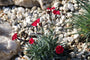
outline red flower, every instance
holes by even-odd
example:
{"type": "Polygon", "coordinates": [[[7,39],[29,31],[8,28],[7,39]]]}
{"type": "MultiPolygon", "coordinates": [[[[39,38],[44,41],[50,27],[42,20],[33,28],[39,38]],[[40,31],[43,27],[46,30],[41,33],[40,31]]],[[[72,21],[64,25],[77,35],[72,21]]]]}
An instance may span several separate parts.
{"type": "Polygon", "coordinates": [[[56,8],[54,7],[50,8],[47,8],[47,10],[51,10],[50,11],[56,8]]]}
{"type": "Polygon", "coordinates": [[[30,38],[29,43],[29,44],[33,44],[34,43],[34,39],[32,38],[30,38]]]}
{"type": "Polygon", "coordinates": [[[60,15],[60,11],[55,10],[52,12],[56,15],[60,15]]]}
{"type": "Polygon", "coordinates": [[[59,54],[63,53],[64,49],[63,47],[59,45],[59,46],[56,47],[56,53],[59,54]]]}
{"type": "Polygon", "coordinates": [[[55,9],[55,7],[52,7],[51,10],[55,9]]]}
{"type": "Polygon", "coordinates": [[[39,18],[30,25],[35,26],[37,26],[37,22],[38,24],[40,22],[40,18],[39,18]]]}
{"type": "Polygon", "coordinates": [[[12,40],[18,39],[17,38],[17,33],[16,33],[12,36],[12,40]]]}
{"type": "Polygon", "coordinates": [[[47,10],[50,10],[50,8],[47,8],[47,10]]]}

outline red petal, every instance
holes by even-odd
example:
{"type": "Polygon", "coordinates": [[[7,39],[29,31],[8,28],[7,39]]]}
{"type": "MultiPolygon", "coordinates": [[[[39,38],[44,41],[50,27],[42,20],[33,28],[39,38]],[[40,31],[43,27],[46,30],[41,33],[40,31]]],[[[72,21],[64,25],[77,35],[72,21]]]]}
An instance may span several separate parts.
{"type": "Polygon", "coordinates": [[[33,44],[34,43],[34,39],[32,38],[30,38],[29,43],[29,44],[33,44]]]}
{"type": "Polygon", "coordinates": [[[52,7],[51,10],[56,8],[54,7],[52,7]]]}
{"type": "Polygon", "coordinates": [[[17,38],[17,33],[16,33],[12,36],[12,40],[18,39],[17,38]]]}
{"type": "Polygon", "coordinates": [[[35,22],[39,23],[40,22],[40,18],[38,18],[35,22]]]}
{"type": "Polygon", "coordinates": [[[50,8],[47,8],[47,10],[50,10],[50,8]]]}
{"type": "Polygon", "coordinates": [[[60,11],[57,11],[56,14],[60,15],[60,11]]]}
{"type": "Polygon", "coordinates": [[[60,15],[60,11],[54,10],[53,12],[55,15],[57,15],[55,14],[60,15]]]}
{"type": "Polygon", "coordinates": [[[64,49],[63,47],[59,45],[60,46],[55,47],[57,48],[55,49],[57,54],[59,54],[63,53],[64,49]]]}
{"type": "Polygon", "coordinates": [[[55,15],[57,11],[55,10],[53,12],[55,15]]]}
{"type": "Polygon", "coordinates": [[[30,25],[35,26],[37,26],[37,22],[38,24],[40,22],[40,18],[39,18],[30,25]]]}
{"type": "Polygon", "coordinates": [[[56,8],[54,7],[50,8],[47,8],[47,10],[51,10],[50,11],[56,8]]]}
{"type": "Polygon", "coordinates": [[[35,26],[37,26],[37,24],[38,23],[34,22],[30,25],[35,26]]]}

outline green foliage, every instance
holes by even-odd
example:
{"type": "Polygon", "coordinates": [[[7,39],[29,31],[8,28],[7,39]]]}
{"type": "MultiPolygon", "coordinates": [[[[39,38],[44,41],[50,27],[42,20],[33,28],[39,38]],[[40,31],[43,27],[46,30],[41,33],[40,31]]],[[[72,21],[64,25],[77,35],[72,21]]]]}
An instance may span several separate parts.
{"type": "Polygon", "coordinates": [[[78,33],[80,34],[84,34],[84,37],[88,38],[85,40],[89,40],[90,34],[90,4],[85,1],[77,0],[77,2],[81,5],[79,6],[85,10],[83,14],[81,15],[74,15],[73,20],[74,27],[78,29],[79,30],[78,33]]]}
{"type": "Polygon", "coordinates": [[[58,37],[56,37],[55,38],[54,33],[51,29],[50,32],[51,33],[44,35],[46,34],[39,36],[37,34],[37,39],[34,44],[29,44],[28,42],[28,49],[25,51],[27,51],[27,55],[33,59],[31,60],[52,60],[55,54],[55,52],[54,52],[57,45],[59,45],[59,43],[57,43],[58,37]]]}

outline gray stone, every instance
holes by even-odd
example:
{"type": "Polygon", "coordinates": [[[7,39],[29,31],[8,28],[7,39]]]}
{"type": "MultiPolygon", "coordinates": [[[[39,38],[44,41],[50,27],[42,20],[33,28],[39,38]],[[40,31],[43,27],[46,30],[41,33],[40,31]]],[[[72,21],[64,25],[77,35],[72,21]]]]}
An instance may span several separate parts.
{"type": "Polygon", "coordinates": [[[11,40],[10,33],[12,31],[10,25],[7,23],[3,24],[0,24],[0,60],[10,60],[11,57],[18,53],[19,49],[19,44],[16,42],[11,40]]]}
{"type": "Polygon", "coordinates": [[[74,11],[75,9],[74,10],[74,5],[73,4],[69,2],[68,5],[68,9],[71,9],[69,10],[74,11]]]}
{"type": "Polygon", "coordinates": [[[0,0],[0,6],[2,6],[13,5],[13,1],[11,0],[0,0]]]}
{"type": "Polygon", "coordinates": [[[39,6],[39,3],[35,0],[14,0],[14,4],[17,5],[27,7],[31,7],[37,5],[35,6],[39,6]]]}
{"type": "Polygon", "coordinates": [[[15,5],[27,7],[39,6],[43,9],[44,9],[48,7],[50,7],[51,4],[53,0],[0,0],[0,6],[15,5]]]}

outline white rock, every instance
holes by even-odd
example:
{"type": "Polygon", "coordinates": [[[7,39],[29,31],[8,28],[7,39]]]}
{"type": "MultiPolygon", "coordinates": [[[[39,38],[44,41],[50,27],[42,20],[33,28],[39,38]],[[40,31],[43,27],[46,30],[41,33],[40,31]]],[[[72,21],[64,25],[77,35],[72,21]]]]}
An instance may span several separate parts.
{"type": "Polygon", "coordinates": [[[22,15],[21,13],[17,12],[17,16],[16,14],[18,20],[21,20],[23,16],[22,15]]]}
{"type": "Polygon", "coordinates": [[[18,23],[17,27],[20,28],[20,25],[18,23]]]}
{"type": "Polygon", "coordinates": [[[82,7],[79,11],[79,14],[83,14],[85,11],[82,7]]]}
{"type": "Polygon", "coordinates": [[[18,10],[15,8],[16,9],[12,9],[11,12],[14,14],[16,14],[18,10]]]}
{"type": "Polygon", "coordinates": [[[47,28],[48,26],[49,25],[45,25],[44,28],[47,28]]]}
{"type": "Polygon", "coordinates": [[[73,37],[65,37],[64,39],[63,37],[63,42],[72,42],[74,40],[73,37]]]}
{"type": "Polygon", "coordinates": [[[11,15],[10,16],[11,20],[13,20],[17,17],[15,16],[17,15],[13,14],[11,15]]]}
{"type": "Polygon", "coordinates": [[[58,26],[57,28],[56,26],[55,31],[58,32],[60,28],[58,26]]]}
{"type": "Polygon", "coordinates": [[[38,16],[43,17],[41,13],[40,12],[38,16]]]}
{"type": "Polygon", "coordinates": [[[56,7],[58,7],[60,3],[61,2],[55,2],[53,6],[56,7]]]}
{"type": "Polygon", "coordinates": [[[83,45],[83,50],[81,52],[77,53],[76,57],[77,56],[78,58],[82,57],[80,56],[84,54],[86,50],[84,50],[88,47],[87,46],[85,42],[83,45]]]}
{"type": "Polygon", "coordinates": [[[64,33],[64,37],[67,37],[69,35],[66,33],[64,33]]]}
{"type": "Polygon", "coordinates": [[[30,60],[30,58],[28,56],[24,55],[24,56],[20,58],[20,57],[15,58],[15,60],[30,60]]]}
{"type": "Polygon", "coordinates": [[[60,21],[61,25],[65,20],[67,18],[63,15],[62,14],[60,21]]]}
{"type": "Polygon", "coordinates": [[[13,31],[17,31],[18,29],[18,27],[17,26],[13,26],[11,27],[15,30],[13,31]]]}
{"type": "Polygon", "coordinates": [[[72,1],[73,3],[77,3],[77,1],[75,0],[72,1]]]}
{"type": "Polygon", "coordinates": [[[67,29],[68,32],[67,33],[69,36],[71,34],[70,30],[72,29],[67,29]]]}
{"type": "Polygon", "coordinates": [[[73,52],[70,53],[71,57],[75,57],[75,53],[73,52]]]}
{"type": "Polygon", "coordinates": [[[46,32],[43,34],[48,34],[48,30],[43,30],[46,32]]]}
{"type": "Polygon", "coordinates": [[[1,19],[6,20],[8,20],[8,16],[7,15],[3,15],[1,18],[1,19]]]}
{"type": "Polygon", "coordinates": [[[23,22],[23,26],[26,26],[27,24],[25,19],[23,22]]]}
{"type": "Polygon", "coordinates": [[[56,31],[56,34],[61,34],[61,31],[56,31]]]}
{"type": "Polygon", "coordinates": [[[44,17],[42,17],[44,16],[40,17],[40,22],[43,22],[44,21],[44,17]]]}
{"type": "Polygon", "coordinates": [[[64,4],[63,9],[64,11],[68,11],[68,4],[64,4]]]}
{"type": "Polygon", "coordinates": [[[53,13],[52,15],[52,19],[55,19],[55,15],[53,13]]]}
{"type": "Polygon", "coordinates": [[[70,23],[67,23],[65,27],[68,28],[70,27],[70,23]]]}
{"type": "Polygon", "coordinates": [[[46,26],[44,25],[46,24],[44,20],[42,23],[42,26],[46,26]]]}
{"type": "Polygon", "coordinates": [[[55,24],[57,25],[55,26],[59,26],[61,23],[61,22],[59,22],[55,24]]]}
{"type": "Polygon", "coordinates": [[[59,21],[58,17],[56,20],[56,23],[60,22],[59,21]]]}
{"type": "Polygon", "coordinates": [[[29,57],[25,55],[26,56],[23,56],[22,60],[30,60],[30,58],[29,57]]]}
{"type": "MultiPolygon", "coordinates": [[[[64,27],[62,26],[64,26],[63,22],[60,26],[64,27]]],[[[64,30],[63,29],[63,31],[64,31],[64,30]]]]}
{"type": "Polygon", "coordinates": [[[70,22],[70,19],[66,19],[65,22],[70,22]]]}
{"type": "Polygon", "coordinates": [[[66,4],[66,1],[63,0],[62,3],[63,5],[66,4]]]}
{"type": "Polygon", "coordinates": [[[24,13],[25,11],[23,7],[18,7],[18,12],[24,13]]]}
{"type": "Polygon", "coordinates": [[[74,37],[72,38],[77,39],[79,36],[79,34],[74,34],[74,37]]]}
{"type": "Polygon", "coordinates": [[[69,40],[66,38],[67,37],[63,38],[62,42],[67,42],[69,40]]]}
{"type": "Polygon", "coordinates": [[[34,10],[33,14],[37,14],[37,10],[34,10]]]}
{"type": "Polygon", "coordinates": [[[72,32],[72,34],[77,33],[77,29],[75,27],[72,32]]]}
{"type": "Polygon", "coordinates": [[[64,16],[63,14],[61,17],[61,20],[65,20],[66,18],[65,14],[64,16]]]}
{"type": "MultiPolygon", "coordinates": [[[[47,21],[50,25],[52,22],[50,20],[50,19],[47,21]]],[[[44,24],[45,24],[45,23],[44,22],[44,24]]]]}
{"type": "Polygon", "coordinates": [[[31,16],[30,12],[27,12],[22,15],[25,17],[31,16]]]}
{"type": "Polygon", "coordinates": [[[67,13],[67,17],[70,18],[72,17],[72,13],[67,13]]]}
{"type": "Polygon", "coordinates": [[[63,7],[58,8],[61,10],[63,10],[63,7]]]}
{"type": "Polygon", "coordinates": [[[34,14],[34,17],[37,18],[39,16],[36,14],[34,14]]]}
{"type": "Polygon", "coordinates": [[[71,9],[69,10],[74,11],[74,7],[72,3],[68,3],[68,9],[71,9]]]}
{"type": "Polygon", "coordinates": [[[31,24],[30,17],[31,16],[29,16],[25,18],[26,20],[26,24],[31,24]]]}
{"type": "Polygon", "coordinates": [[[68,31],[71,35],[71,32],[70,31],[72,30],[68,29],[67,28],[67,33],[68,31]]]}
{"type": "Polygon", "coordinates": [[[8,13],[10,10],[9,6],[8,8],[4,8],[3,12],[6,13],[8,13]]]}
{"type": "Polygon", "coordinates": [[[78,49],[78,52],[82,51],[82,49],[78,49]]]}
{"type": "Polygon", "coordinates": [[[78,4],[74,4],[75,9],[78,9],[78,4]]]}
{"type": "Polygon", "coordinates": [[[62,16],[58,15],[56,16],[59,18],[62,16]]]}
{"type": "Polygon", "coordinates": [[[15,60],[21,60],[21,58],[20,57],[16,57],[15,60]]]}
{"type": "Polygon", "coordinates": [[[71,42],[74,40],[73,37],[68,37],[68,41],[71,42]]]}
{"type": "Polygon", "coordinates": [[[60,34],[59,37],[62,38],[64,37],[63,34],[60,34]]]}

